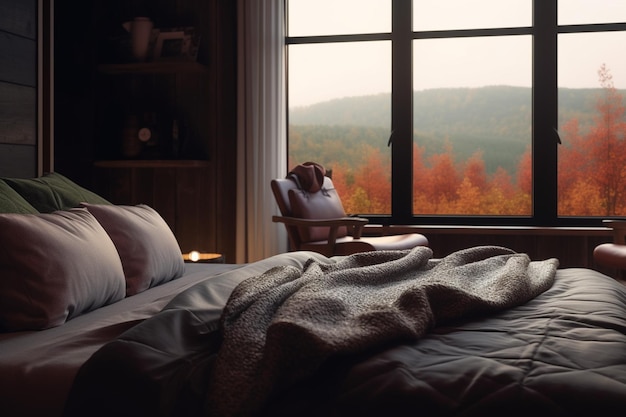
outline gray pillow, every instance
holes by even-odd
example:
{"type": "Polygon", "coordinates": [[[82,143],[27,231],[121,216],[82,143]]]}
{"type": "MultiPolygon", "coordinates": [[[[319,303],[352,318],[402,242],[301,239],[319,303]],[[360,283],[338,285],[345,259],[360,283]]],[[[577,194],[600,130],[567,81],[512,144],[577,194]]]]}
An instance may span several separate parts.
{"type": "Polygon", "coordinates": [[[74,209],[69,211],[60,211],[48,214],[0,214],[0,323],[0,330],[5,331],[38,330],[57,326],[81,314],[122,299],[125,294],[125,283],[121,261],[113,243],[97,220],[86,209],[74,209]]]}
{"type": "Polygon", "coordinates": [[[126,283],[126,295],[130,296],[181,276],[185,268],[179,244],[168,225],[156,211],[147,205],[128,206],[116,205],[98,205],[83,203],[82,206],[87,208],[101,224],[107,232],[117,249],[122,262],[126,283]]]}

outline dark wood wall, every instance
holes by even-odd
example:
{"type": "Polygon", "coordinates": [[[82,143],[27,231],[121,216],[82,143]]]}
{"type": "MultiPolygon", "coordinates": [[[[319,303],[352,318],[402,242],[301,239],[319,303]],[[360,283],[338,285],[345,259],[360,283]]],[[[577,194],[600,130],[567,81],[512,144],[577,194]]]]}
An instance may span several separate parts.
{"type": "MultiPolygon", "coordinates": [[[[602,270],[593,260],[593,250],[597,244],[612,241],[612,232],[605,228],[563,228],[555,227],[551,228],[515,227],[490,228],[472,227],[448,227],[426,226],[417,229],[428,237],[432,249],[436,257],[441,257],[458,250],[472,246],[493,245],[506,247],[521,253],[527,253],[532,260],[541,260],[551,258],[557,258],[560,262],[560,267],[565,268],[581,267],[602,270]]],[[[601,271],[613,275],[615,271],[603,270],[601,271]]]]}
{"type": "Polygon", "coordinates": [[[36,175],[37,169],[37,0],[0,0],[0,176],[11,177],[31,177],[36,175]]]}

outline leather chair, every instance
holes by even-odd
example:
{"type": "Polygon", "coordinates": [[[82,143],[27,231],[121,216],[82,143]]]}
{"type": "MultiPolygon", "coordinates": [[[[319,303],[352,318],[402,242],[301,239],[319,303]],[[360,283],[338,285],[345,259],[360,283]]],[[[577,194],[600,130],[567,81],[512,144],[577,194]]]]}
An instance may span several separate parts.
{"type": "Polygon", "coordinates": [[[291,250],[308,250],[317,252],[326,256],[343,255],[376,250],[396,250],[409,249],[419,246],[428,246],[428,239],[420,233],[413,233],[379,236],[362,236],[368,220],[364,218],[347,216],[330,177],[324,176],[323,184],[320,190],[316,192],[305,192],[293,179],[275,179],[271,181],[271,187],[282,216],[273,216],[272,221],[284,223],[288,233],[291,250]]]}
{"type": "Polygon", "coordinates": [[[604,243],[595,247],[593,254],[594,262],[601,266],[618,270],[618,277],[621,277],[622,271],[626,270],[626,221],[614,220],[606,220],[602,222],[613,229],[613,243],[604,243]]]}

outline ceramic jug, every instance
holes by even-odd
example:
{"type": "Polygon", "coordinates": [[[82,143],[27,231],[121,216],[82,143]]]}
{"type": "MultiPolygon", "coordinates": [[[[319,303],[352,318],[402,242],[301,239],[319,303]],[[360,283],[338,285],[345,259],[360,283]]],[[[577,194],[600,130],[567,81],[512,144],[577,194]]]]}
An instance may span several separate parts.
{"type": "Polygon", "coordinates": [[[153,23],[149,17],[136,17],[131,21],[124,22],[122,25],[131,35],[131,50],[133,59],[140,62],[144,61],[148,58],[151,34],[152,33],[153,23]]]}

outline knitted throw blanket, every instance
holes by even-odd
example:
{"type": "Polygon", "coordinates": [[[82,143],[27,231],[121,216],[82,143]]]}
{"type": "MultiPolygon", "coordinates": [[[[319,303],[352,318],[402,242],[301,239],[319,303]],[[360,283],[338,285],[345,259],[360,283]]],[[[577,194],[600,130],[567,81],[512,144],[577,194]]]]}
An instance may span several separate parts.
{"type": "Polygon", "coordinates": [[[361,253],[345,257],[330,265],[309,261],[303,270],[292,266],[276,267],[257,277],[247,279],[234,290],[222,314],[223,343],[217,356],[206,403],[208,416],[246,416],[260,410],[270,395],[314,373],[330,355],[358,353],[395,341],[414,340],[421,337],[432,327],[453,319],[493,312],[525,303],[546,290],[552,285],[558,264],[558,260],[532,261],[526,256],[501,247],[483,246],[459,251],[441,259],[432,259],[432,251],[424,246],[408,251],[385,251],[361,253]]]}

